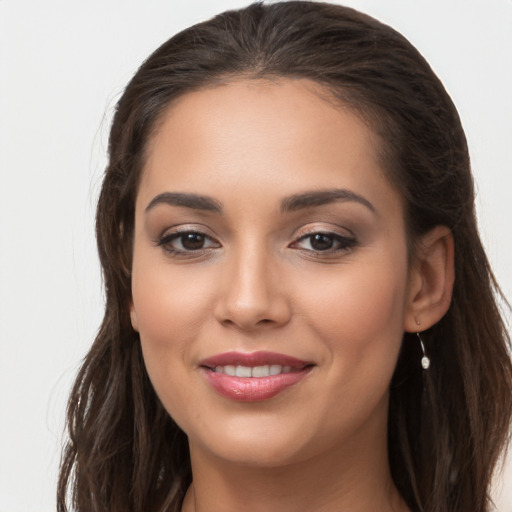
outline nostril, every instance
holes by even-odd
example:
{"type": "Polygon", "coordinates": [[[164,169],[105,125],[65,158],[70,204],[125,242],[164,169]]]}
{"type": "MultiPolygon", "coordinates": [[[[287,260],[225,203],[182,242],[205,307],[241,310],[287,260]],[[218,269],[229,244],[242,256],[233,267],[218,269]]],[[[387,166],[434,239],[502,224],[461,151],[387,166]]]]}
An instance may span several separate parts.
{"type": "Polygon", "coordinates": [[[236,288],[229,293],[221,294],[216,302],[214,313],[215,317],[223,326],[228,327],[238,326],[239,328],[250,330],[257,328],[268,328],[280,325],[283,325],[289,321],[291,315],[291,311],[286,300],[282,295],[274,293],[259,294],[253,293],[243,293],[243,290],[236,288]]]}

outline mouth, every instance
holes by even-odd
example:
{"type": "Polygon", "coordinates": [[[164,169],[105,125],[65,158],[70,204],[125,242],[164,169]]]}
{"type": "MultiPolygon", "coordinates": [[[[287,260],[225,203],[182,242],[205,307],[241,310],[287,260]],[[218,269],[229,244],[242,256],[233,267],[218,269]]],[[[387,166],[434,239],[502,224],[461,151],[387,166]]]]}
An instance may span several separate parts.
{"type": "Polygon", "coordinates": [[[247,378],[260,378],[278,375],[300,371],[301,370],[290,366],[284,366],[276,364],[272,364],[270,365],[265,365],[252,367],[240,365],[235,366],[233,365],[217,366],[212,369],[215,373],[220,373],[232,376],[247,378]]]}
{"type": "Polygon", "coordinates": [[[217,393],[226,398],[237,401],[260,401],[270,399],[290,387],[300,382],[310,371],[314,367],[313,363],[282,354],[267,352],[244,353],[236,352],[228,352],[207,359],[201,362],[200,367],[208,383],[217,393]]]}

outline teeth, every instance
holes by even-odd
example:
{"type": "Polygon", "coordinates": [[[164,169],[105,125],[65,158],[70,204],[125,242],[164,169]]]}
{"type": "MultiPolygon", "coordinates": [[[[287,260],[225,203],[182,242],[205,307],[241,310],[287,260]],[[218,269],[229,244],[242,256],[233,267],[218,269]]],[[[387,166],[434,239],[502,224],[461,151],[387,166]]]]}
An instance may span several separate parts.
{"type": "Polygon", "coordinates": [[[235,366],[232,366],[228,365],[223,368],[224,369],[223,373],[224,373],[231,376],[235,376],[236,374],[236,370],[235,366]]]}
{"type": "Polygon", "coordinates": [[[293,371],[291,366],[273,365],[267,365],[251,367],[239,365],[236,366],[232,365],[227,365],[225,366],[218,366],[213,369],[217,373],[222,373],[231,376],[247,378],[251,377],[258,378],[278,375],[284,373],[290,373],[293,371]]]}
{"type": "Polygon", "coordinates": [[[280,374],[282,370],[282,366],[280,365],[271,365],[270,368],[270,375],[275,375],[280,374]]]}
{"type": "Polygon", "coordinates": [[[259,366],[252,368],[252,377],[266,377],[270,375],[269,365],[265,365],[263,366],[259,366]]]}
{"type": "Polygon", "coordinates": [[[250,367],[241,366],[237,366],[236,369],[236,376],[239,377],[250,377],[252,376],[252,372],[250,367]]]}

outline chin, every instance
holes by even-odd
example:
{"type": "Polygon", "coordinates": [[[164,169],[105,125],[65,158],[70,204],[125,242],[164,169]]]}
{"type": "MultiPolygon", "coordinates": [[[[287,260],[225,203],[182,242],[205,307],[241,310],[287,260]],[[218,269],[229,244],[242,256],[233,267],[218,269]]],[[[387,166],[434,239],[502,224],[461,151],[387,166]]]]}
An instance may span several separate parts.
{"type": "MultiPolygon", "coordinates": [[[[291,447],[289,438],[286,444],[281,443],[274,439],[262,439],[258,440],[254,439],[226,439],[220,444],[214,446],[210,445],[203,448],[209,451],[212,456],[227,463],[254,468],[276,468],[286,466],[298,462],[306,457],[301,449],[295,445],[291,447]]],[[[194,445],[191,445],[191,450],[194,450],[194,445]]]]}
{"type": "Polygon", "coordinates": [[[210,422],[209,428],[202,431],[188,432],[191,454],[195,452],[205,454],[207,453],[218,459],[240,465],[258,468],[277,468],[298,462],[314,456],[315,451],[322,450],[318,443],[319,437],[314,435],[312,428],[305,425],[304,419],[298,422],[296,418],[288,422],[283,418],[268,417],[262,414],[257,417],[251,415],[244,417],[232,418],[232,421],[224,421],[216,425],[210,422]]]}

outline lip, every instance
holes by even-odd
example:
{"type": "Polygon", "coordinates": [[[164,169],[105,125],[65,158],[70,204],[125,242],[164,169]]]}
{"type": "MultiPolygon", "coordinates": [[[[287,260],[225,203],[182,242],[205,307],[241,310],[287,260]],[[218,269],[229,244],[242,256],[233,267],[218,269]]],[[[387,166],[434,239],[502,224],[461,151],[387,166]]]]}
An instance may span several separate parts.
{"type": "Polygon", "coordinates": [[[215,355],[200,362],[200,368],[208,383],[217,393],[226,398],[236,401],[254,402],[266,400],[272,398],[291,386],[297,384],[310,372],[314,365],[313,363],[282,354],[263,351],[250,353],[230,352],[215,355]],[[238,377],[215,372],[215,367],[229,365],[255,367],[255,366],[274,365],[289,366],[293,371],[264,377],[238,377]]]}
{"type": "Polygon", "coordinates": [[[277,364],[275,365],[289,366],[294,369],[300,369],[308,365],[312,365],[314,363],[298,359],[294,357],[278,353],[264,351],[260,351],[248,353],[233,351],[215,355],[200,362],[200,366],[204,367],[213,368],[217,366],[238,365],[254,367],[255,366],[277,364]]]}

